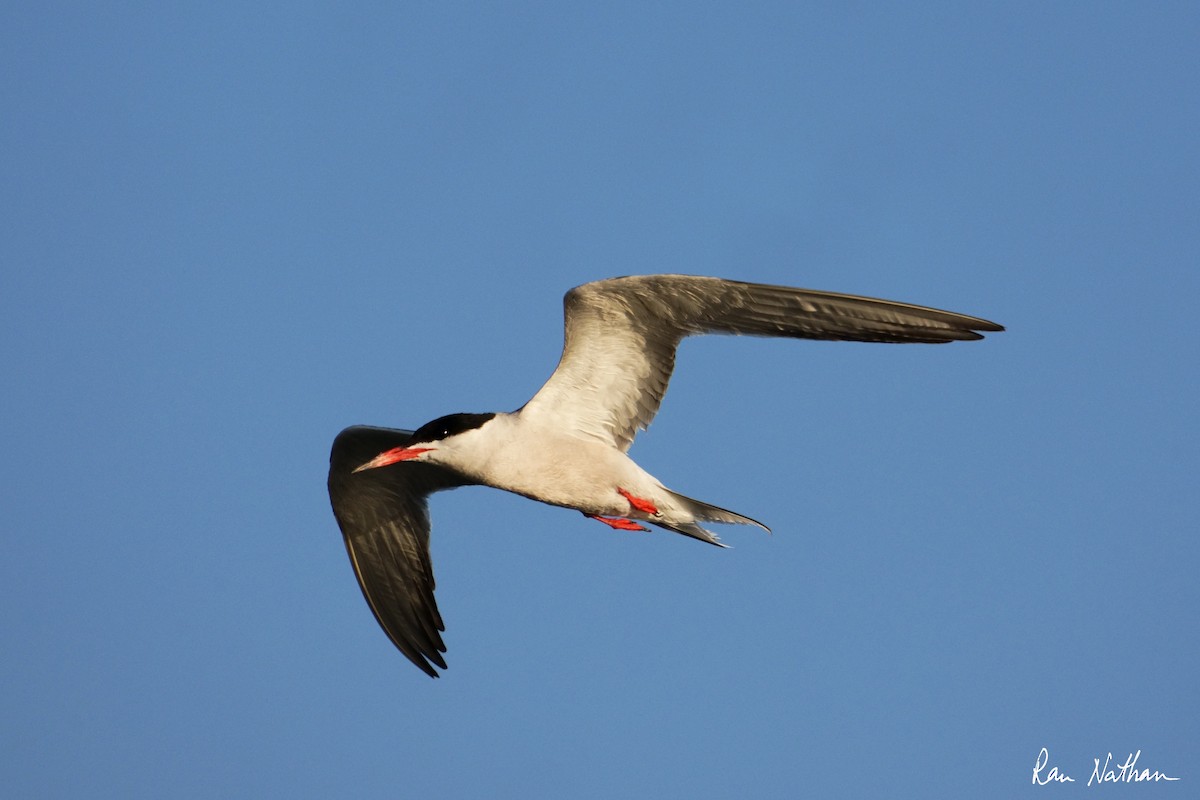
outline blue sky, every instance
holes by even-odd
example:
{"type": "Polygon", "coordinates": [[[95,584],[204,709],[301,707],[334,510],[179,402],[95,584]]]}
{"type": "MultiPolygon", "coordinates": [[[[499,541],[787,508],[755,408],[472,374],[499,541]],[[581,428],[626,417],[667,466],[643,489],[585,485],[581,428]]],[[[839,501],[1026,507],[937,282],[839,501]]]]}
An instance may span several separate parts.
{"type": "Polygon", "coordinates": [[[1,775],[14,797],[997,797],[1085,795],[1094,758],[1143,751],[1138,764],[1183,780],[1109,789],[1125,796],[1178,796],[1200,778],[1197,398],[1200,186],[1200,14],[1192,3],[846,4],[206,4],[196,7],[36,3],[0,14],[0,227],[5,557],[0,562],[1,775]],[[632,535],[492,490],[471,488],[435,497],[433,553],[451,669],[431,682],[389,645],[359,594],[323,489],[330,442],[346,424],[414,427],[446,412],[515,409],[540,386],[559,356],[562,292],[589,279],[649,272],[686,272],[886,297],[983,316],[1009,327],[984,341],[936,348],[711,338],[686,341],[661,415],[632,454],[674,489],[764,520],[775,532],[723,528],[726,552],[666,533],[632,535]],[[1032,787],[1031,772],[1041,747],[1076,784],[1032,787]]]}

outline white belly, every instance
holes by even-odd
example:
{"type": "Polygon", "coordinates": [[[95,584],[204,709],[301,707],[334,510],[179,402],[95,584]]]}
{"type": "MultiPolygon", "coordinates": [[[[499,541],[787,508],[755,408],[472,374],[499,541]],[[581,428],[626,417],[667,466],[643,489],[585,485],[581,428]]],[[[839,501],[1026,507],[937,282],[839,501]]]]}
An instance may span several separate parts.
{"type": "Polygon", "coordinates": [[[533,448],[518,447],[508,448],[494,455],[488,464],[487,484],[543,502],[576,509],[589,514],[612,516],[629,516],[632,510],[627,499],[617,491],[621,489],[656,503],[665,495],[659,482],[623,453],[598,443],[562,436],[540,440],[541,446],[533,448]]]}

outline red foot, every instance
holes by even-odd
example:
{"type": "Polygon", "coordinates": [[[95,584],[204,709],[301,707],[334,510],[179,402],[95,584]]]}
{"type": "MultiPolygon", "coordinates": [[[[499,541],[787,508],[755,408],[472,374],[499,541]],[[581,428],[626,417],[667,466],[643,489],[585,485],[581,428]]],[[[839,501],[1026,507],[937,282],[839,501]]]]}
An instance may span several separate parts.
{"type": "Polygon", "coordinates": [[[631,520],[620,518],[609,518],[595,515],[585,514],[589,518],[594,519],[603,523],[614,529],[633,531],[649,532],[649,529],[631,520]]]}
{"type": "Polygon", "coordinates": [[[623,496],[630,504],[634,509],[651,515],[658,516],[659,512],[657,508],[651,501],[637,497],[622,488],[618,487],[617,492],[623,496]]]}

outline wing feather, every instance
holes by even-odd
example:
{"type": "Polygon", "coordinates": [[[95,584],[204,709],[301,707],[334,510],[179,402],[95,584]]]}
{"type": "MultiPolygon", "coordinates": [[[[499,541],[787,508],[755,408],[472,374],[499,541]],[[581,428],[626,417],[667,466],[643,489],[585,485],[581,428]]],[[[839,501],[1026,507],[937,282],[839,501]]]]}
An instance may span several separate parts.
{"type": "Polygon", "coordinates": [[[427,504],[428,494],[461,485],[464,481],[450,472],[429,464],[408,463],[356,473],[352,470],[380,453],[409,441],[412,431],[356,426],[342,431],[332,444],[328,485],[333,511],[342,532],[348,554],[364,598],[384,632],[405,656],[431,677],[439,677],[434,667],[447,668],[442,655],[446,649],[440,634],[445,628],[434,598],[435,584],[429,550],[430,525],[427,504]]]}
{"type": "Polygon", "coordinates": [[[1003,331],[1002,325],[962,314],[893,301],[827,292],[681,275],[626,276],[585,284],[570,290],[564,298],[564,349],[558,366],[548,381],[519,412],[529,420],[543,418],[577,434],[627,450],[638,430],[647,427],[657,412],[671,377],[678,343],[686,336],[708,333],[887,343],[942,343],[983,338],[979,331],[1003,331]]]}

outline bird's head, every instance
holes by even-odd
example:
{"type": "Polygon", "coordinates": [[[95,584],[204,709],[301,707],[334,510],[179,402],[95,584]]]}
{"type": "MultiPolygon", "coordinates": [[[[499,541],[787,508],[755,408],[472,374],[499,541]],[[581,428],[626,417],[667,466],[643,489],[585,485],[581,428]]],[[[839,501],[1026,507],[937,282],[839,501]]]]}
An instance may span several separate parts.
{"type": "Polygon", "coordinates": [[[438,418],[424,425],[413,433],[412,437],[403,444],[380,453],[370,460],[353,469],[354,473],[407,461],[422,461],[437,460],[435,455],[443,443],[449,444],[459,435],[477,429],[496,415],[492,414],[475,414],[457,413],[438,418]]]}

